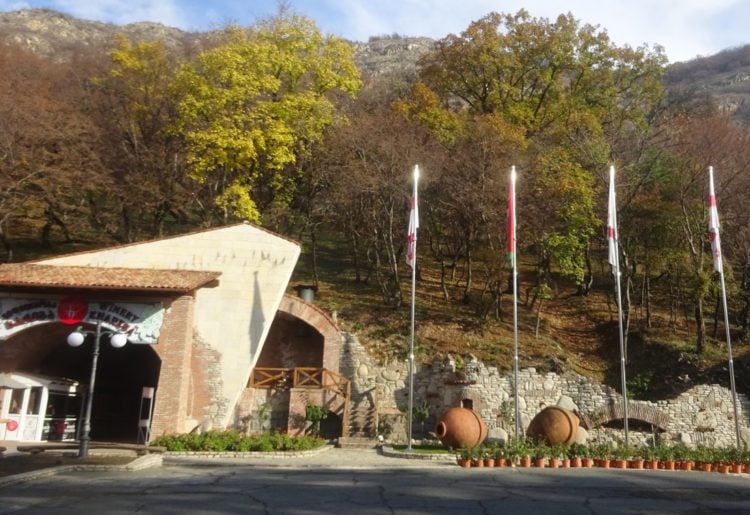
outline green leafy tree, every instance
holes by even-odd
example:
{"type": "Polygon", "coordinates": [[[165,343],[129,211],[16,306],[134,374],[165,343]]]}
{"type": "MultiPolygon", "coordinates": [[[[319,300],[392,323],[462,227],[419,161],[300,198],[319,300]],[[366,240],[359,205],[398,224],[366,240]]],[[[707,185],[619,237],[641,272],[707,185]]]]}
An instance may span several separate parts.
{"type": "MultiPolygon", "coordinates": [[[[585,294],[591,281],[589,243],[601,223],[595,215],[594,203],[602,187],[596,176],[604,173],[607,163],[616,158],[616,143],[648,125],[649,116],[661,98],[660,80],[665,59],[660,49],[617,47],[611,43],[606,33],[588,25],[581,26],[570,14],[560,16],[553,22],[543,18],[533,18],[522,9],[515,15],[492,13],[474,22],[459,36],[451,35],[438,42],[435,50],[424,58],[422,79],[448,110],[497,115],[510,127],[516,127],[529,141],[527,167],[519,174],[518,205],[532,206],[525,218],[524,235],[528,242],[537,243],[540,269],[549,268],[552,260],[564,275],[575,279],[585,294]]],[[[432,110],[425,110],[424,119],[436,120],[432,110]]]]}
{"type": "Polygon", "coordinates": [[[226,30],[224,42],[204,52],[182,70],[178,83],[182,96],[179,119],[174,129],[184,135],[188,146],[187,158],[191,177],[208,188],[222,219],[238,218],[259,221],[263,210],[274,203],[288,204],[295,189],[295,167],[300,156],[308,153],[311,144],[321,139],[325,128],[337,120],[333,94],[338,92],[353,95],[360,86],[358,72],[351,59],[352,47],[339,38],[322,35],[314,22],[302,16],[282,11],[277,16],[246,29],[233,27],[226,30]]]}

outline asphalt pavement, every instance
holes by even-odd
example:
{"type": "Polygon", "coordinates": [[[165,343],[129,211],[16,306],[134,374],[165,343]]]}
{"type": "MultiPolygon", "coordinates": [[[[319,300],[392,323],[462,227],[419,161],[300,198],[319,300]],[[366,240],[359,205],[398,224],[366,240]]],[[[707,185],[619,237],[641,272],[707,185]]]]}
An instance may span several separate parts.
{"type": "Polygon", "coordinates": [[[227,458],[165,457],[162,466],[139,470],[75,471],[0,487],[0,513],[43,513],[58,514],[107,513],[212,514],[216,513],[285,514],[429,514],[433,513],[472,514],[516,513],[523,514],[712,513],[750,513],[750,477],[743,475],[674,471],[506,468],[461,469],[452,461],[426,461],[384,456],[373,450],[332,449],[325,452],[294,458],[227,458]]]}

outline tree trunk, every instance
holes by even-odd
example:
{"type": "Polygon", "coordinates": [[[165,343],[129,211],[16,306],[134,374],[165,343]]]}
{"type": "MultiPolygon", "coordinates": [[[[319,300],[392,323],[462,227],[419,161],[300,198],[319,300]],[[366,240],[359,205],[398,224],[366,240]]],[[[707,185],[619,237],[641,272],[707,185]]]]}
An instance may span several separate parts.
{"type": "Polygon", "coordinates": [[[579,286],[578,294],[584,296],[588,296],[593,285],[593,270],[590,253],[590,245],[587,245],[585,252],[585,256],[586,272],[581,283],[579,286]]]}
{"type": "Polygon", "coordinates": [[[0,241],[5,249],[7,255],[6,258],[6,262],[13,262],[13,248],[3,228],[2,224],[0,224],[0,241]]]}
{"type": "Polygon", "coordinates": [[[316,292],[319,286],[318,268],[317,251],[317,232],[314,224],[310,230],[311,244],[312,268],[313,283],[313,287],[316,292]]]}
{"type": "Polygon", "coordinates": [[[716,298],[714,311],[713,322],[713,333],[712,335],[713,339],[717,339],[718,331],[719,316],[721,307],[721,297],[717,293],[716,298]]]}
{"type": "Polygon", "coordinates": [[[541,313],[543,301],[543,297],[541,296],[540,296],[538,305],[537,306],[536,314],[535,335],[535,339],[538,339],[539,335],[540,323],[541,317],[541,313]]]}
{"type": "Polygon", "coordinates": [[[361,266],[359,257],[359,241],[356,232],[351,231],[351,242],[353,250],[352,254],[353,254],[355,277],[355,283],[362,283],[361,266]]]}
{"type": "Polygon", "coordinates": [[[467,246],[466,261],[467,259],[467,270],[466,283],[463,296],[463,302],[468,303],[471,297],[472,279],[472,272],[473,274],[472,265],[472,253],[470,247],[467,246]]]}
{"type": "Polygon", "coordinates": [[[440,279],[441,289],[443,293],[444,299],[447,303],[451,300],[447,289],[446,278],[446,268],[444,259],[440,259],[441,274],[440,279]]]}
{"type": "Polygon", "coordinates": [[[650,329],[652,326],[652,317],[650,301],[651,297],[650,286],[650,276],[646,273],[644,276],[644,297],[646,318],[645,321],[646,327],[650,329]]]}
{"type": "Polygon", "coordinates": [[[703,353],[705,341],[706,331],[703,309],[703,299],[699,298],[695,303],[694,314],[696,325],[696,353],[700,355],[703,353]]]}

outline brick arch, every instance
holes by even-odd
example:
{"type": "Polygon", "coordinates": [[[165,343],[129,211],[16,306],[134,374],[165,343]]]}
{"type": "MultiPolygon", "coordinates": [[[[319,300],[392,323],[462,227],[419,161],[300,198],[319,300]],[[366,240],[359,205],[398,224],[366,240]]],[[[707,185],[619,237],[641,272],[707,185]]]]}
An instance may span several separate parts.
{"type": "Polygon", "coordinates": [[[339,362],[342,345],[342,334],[333,318],[320,308],[294,295],[287,294],[282,298],[278,311],[292,316],[306,323],[318,332],[323,338],[324,345],[323,354],[323,366],[328,369],[337,372],[339,371],[339,362]]]}
{"type": "MultiPolygon", "coordinates": [[[[669,416],[658,408],[645,402],[639,401],[628,401],[628,420],[639,420],[650,424],[658,428],[666,432],[669,421],[669,416]]],[[[589,417],[588,424],[590,428],[598,427],[614,420],[620,420],[624,419],[624,402],[613,402],[604,406],[596,416],[589,417]]]]}

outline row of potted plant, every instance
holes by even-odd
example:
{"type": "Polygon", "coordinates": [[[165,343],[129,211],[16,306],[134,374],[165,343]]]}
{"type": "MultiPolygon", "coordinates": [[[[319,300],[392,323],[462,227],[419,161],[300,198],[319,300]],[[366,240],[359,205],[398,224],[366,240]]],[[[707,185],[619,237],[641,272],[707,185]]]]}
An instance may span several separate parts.
{"type": "Polygon", "coordinates": [[[734,448],[714,448],[702,446],[691,448],[683,444],[634,447],[609,443],[597,443],[589,445],[575,444],[565,444],[549,445],[544,442],[535,442],[528,440],[512,440],[504,445],[491,445],[460,449],[457,454],[457,463],[463,467],[501,467],[505,466],[562,468],[589,467],[682,470],[698,470],[723,472],[750,473],[750,451],[734,448]]]}

